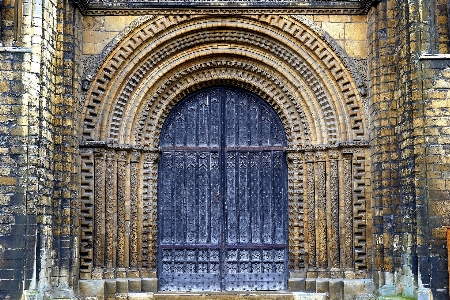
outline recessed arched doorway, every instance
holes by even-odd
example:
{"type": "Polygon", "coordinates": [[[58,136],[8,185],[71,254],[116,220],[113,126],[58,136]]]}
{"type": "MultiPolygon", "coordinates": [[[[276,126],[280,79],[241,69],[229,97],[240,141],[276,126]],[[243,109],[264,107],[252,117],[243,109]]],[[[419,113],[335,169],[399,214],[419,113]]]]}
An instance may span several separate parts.
{"type": "Polygon", "coordinates": [[[273,109],[263,100],[249,91],[229,86],[218,86],[202,90],[188,96],[173,108],[162,128],[160,143],[161,150],[158,185],[158,268],[159,290],[164,291],[178,291],[285,290],[287,282],[287,235],[288,229],[287,206],[287,167],[285,157],[286,137],[281,121],[273,109]]]}

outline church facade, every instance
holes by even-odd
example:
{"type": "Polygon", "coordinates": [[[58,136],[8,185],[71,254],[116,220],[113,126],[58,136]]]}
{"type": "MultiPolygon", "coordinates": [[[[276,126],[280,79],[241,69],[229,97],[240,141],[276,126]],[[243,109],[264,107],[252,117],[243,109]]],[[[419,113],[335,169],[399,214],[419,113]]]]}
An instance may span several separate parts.
{"type": "Polygon", "coordinates": [[[207,1],[2,0],[1,7],[0,84],[0,299],[161,299],[191,297],[286,299],[449,299],[450,189],[450,104],[449,3],[441,0],[332,1],[207,1]]]}

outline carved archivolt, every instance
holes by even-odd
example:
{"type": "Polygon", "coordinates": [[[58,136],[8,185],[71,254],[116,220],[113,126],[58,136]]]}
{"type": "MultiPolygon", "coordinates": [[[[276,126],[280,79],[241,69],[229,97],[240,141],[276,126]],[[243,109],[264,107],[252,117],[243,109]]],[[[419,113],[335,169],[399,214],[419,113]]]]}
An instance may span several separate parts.
{"type": "Polygon", "coordinates": [[[310,144],[329,144],[348,141],[359,141],[367,139],[364,128],[366,123],[357,83],[342,59],[336,54],[329,42],[297,18],[286,16],[247,16],[218,18],[211,16],[160,16],[151,18],[130,32],[109,55],[93,79],[85,104],[83,138],[87,140],[105,140],[121,143],[157,147],[159,131],[170,109],[190,91],[215,84],[230,84],[245,87],[260,95],[269,102],[280,115],[286,130],[290,147],[298,147],[310,144]]]}
{"type": "Polygon", "coordinates": [[[308,276],[336,277],[349,276],[363,278],[371,268],[369,253],[371,242],[368,232],[370,191],[366,191],[369,151],[365,148],[367,119],[362,102],[363,86],[350,61],[337,45],[313,23],[297,16],[257,15],[247,16],[163,15],[143,17],[136,21],[106,48],[100,67],[86,79],[92,80],[89,87],[83,113],[82,147],[81,152],[81,197],[80,278],[85,279],[153,276],[156,267],[158,152],[160,132],[166,118],[174,106],[187,95],[202,88],[217,85],[229,85],[241,87],[251,91],[267,101],[279,115],[284,127],[288,141],[289,221],[289,267],[291,271],[304,272],[308,276]]]}

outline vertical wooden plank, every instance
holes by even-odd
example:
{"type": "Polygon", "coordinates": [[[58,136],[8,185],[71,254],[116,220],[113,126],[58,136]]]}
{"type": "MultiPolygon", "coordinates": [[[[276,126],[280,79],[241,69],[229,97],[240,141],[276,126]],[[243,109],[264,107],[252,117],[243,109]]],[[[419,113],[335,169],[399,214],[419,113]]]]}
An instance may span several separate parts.
{"type": "Polygon", "coordinates": [[[248,179],[248,152],[238,152],[238,175],[239,181],[237,186],[238,192],[238,197],[237,201],[238,207],[238,232],[239,236],[238,241],[240,243],[249,243],[250,239],[249,235],[250,231],[249,225],[250,214],[249,216],[248,199],[248,188],[249,184],[248,179]]]}
{"type": "Polygon", "coordinates": [[[237,229],[238,231],[237,222],[237,214],[236,207],[237,203],[236,186],[236,153],[232,152],[227,152],[226,155],[226,200],[227,228],[226,226],[227,234],[227,243],[232,244],[237,243],[237,229]]]}
{"type": "Polygon", "coordinates": [[[274,235],[275,243],[281,244],[286,243],[286,226],[286,203],[285,199],[287,198],[286,176],[282,176],[285,172],[285,160],[283,152],[279,151],[273,151],[273,173],[274,188],[273,199],[274,211],[273,215],[274,221],[274,235]]]}
{"type": "Polygon", "coordinates": [[[273,189],[272,185],[273,183],[272,172],[272,158],[270,152],[262,152],[262,199],[262,203],[264,208],[263,217],[263,243],[267,243],[269,244],[273,243],[273,221],[272,217],[273,213],[272,198],[273,189]]]}
{"type": "Polygon", "coordinates": [[[187,152],[186,171],[186,196],[187,200],[186,207],[186,223],[187,225],[186,242],[190,244],[195,244],[198,240],[197,231],[198,225],[198,221],[197,214],[198,208],[197,203],[198,203],[196,179],[197,177],[196,171],[197,161],[197,154],[194,152],[187,152]]]}
{"type": "Polygon", "coordinates": [[[174,134],[174,145],[177,146],[182,146],[186,145],[186,124],[185,117],[186,119],[184,108],[185,107],[181,106],[177,108],[177,109],[175,117],[174,131],[173,136],[174,134]]]}
{"type": "Polygon", "coordinates": [[[249,123],[248,102],[248,98],[247,100],[248,95],[246,95],[241,92],[237,93],[238,96],[236,109],[238,118],[237,123],[238,130],[237,131],[238,135],[237,140],[237,146],[249,146],[249,123]]]}
{"type": "Polygon", "coordinates": [[[250,187],[250,203],[251,211],[250,215],[251,233],[251,243],[261,243],[262,225],[263,227],[262,218],[262,212],[264,209],[261,202],[261,167],[261,152],[255,152],[250,154],[250,172],[251,176],[250,187]]]}
{"type": "Polygon", "coordinates": [[[207,97],[206,92],[200,92],[197,99],[198,99],[198,146],[206,146],[208,145],[209,137],[208,123],[209,115],[209,100],[207,97]]]}
{"type": "Polygon", "coordinates": [[[257,99],[252,98],[249,105],[249,121],[250,145],[253,146],[259,146],[261,141],[260,134],[260,125],[261,119],[260,112],[260,108],[261,104],[257,103],[257,99]]]}
{"type": "Polygon", "coordinates": [[[198,182],[198,192],[199,190],[198,201],[199,205],[198,209],[199,215],[198,227],[199,243],[208,243],[210,230],[209,229],[210,222],[209,217],[210,217],[209,212],[210,195],[209,186],[209,153],[205,152],[200,152],[198,160],[199,162],[197,178],[198,182]]]}
{"type": "Polygon", "coordinates": [[[186,177],[185,170],[185,153],[178,150],[175,154],[175,161],[176,173],[174,177],[174,192],[172,202],[174,214],[172,223],[174,227],[173,229],[175,234],[173,242],[176,243],[181,243],[185,241],[185,225],[186,219],[185,215],[186,209],[185,184],[186,177]]]}
{"type": "Polygon", "coordinates": [[[210,108],[210,126],[209,124],[210,132],[210,140],[209,145],[218,147],[220,143],[221,127],[221,120],[220,116],[221,112],[220,93],[220,88],[216,88],[211,90],[209,94],[210,108]]]}
{"type": "Polygon", "coordinates": [[[284,139],[285,133],[284,135],[284,130],[282,126],[280,128],[280,122],[278,122],[274,119],[276,119],[279,117],[273,112],[275,111],[271,110],[272,114],[271,115],[272,122],[271,127],[271,145],[275,145],[278,146],[283,145],[284,139]]]}
{"type": "Polygon", "coordinates": [[[161,133],[160,142],[160,146],[173,146],[175,145],[174,138],[175,126],[174,118],[168,118],[165,123],[163,131],[161,133]]]}
{"type": "Polygon", "coordinates": [[[272,119],[270,113],[267,108],[262,105],[261,106],[261,146],[271,146],[272,128],[272,119]]]}
{"type": "Polygon", "coordinates": [[[236,123],[236,107],[237,101],[235,98],[235,93],[234,93],[230,91],[226,91],[225,93],[226,97],[225,102],[226,102],[225,111],[225,119],[224,121],[226,125],[226,146],[230,147],[236,145],[236,130],[237,132],[236,123]]]}
{"type": "Polygon", "coordinates": [[[160,203],[160,213],[159,217],[161,226],[160,227],[161,235],[160,239],[162,243],[167,244],[174,242],[173,237],[173,228],[172,224],[175,212],[172,209],[173,205],[172,202],[174,197],[172,196],[173,186],[173,177],[175,174],[173,166],[174,160],[174,155],[169,152],[163,152],[161,156],[161,171],[162,173],[160,183],[161,198],[160,203]]]}
{"type": "Polygon", "coordinates": [[[221,238],[222,216],[222,204],[223,198],[220,194],[220,185],[221,171],[219,168],[219,152],[214,152],[210,154],[210,196],[211,202],[210,223],[211,221],[210,230],[210,243],[214,244],[218,244],[221,238]]]}
{"type": "Polygon", "coordinates": [[[186,105],[185,103],[184,108],[183,114],[186,114],[186,132],[185,130],[186,137],[186,141],[185,145],[193,147],[198,145],[198,141],[197,126],[198,121],[197,102],[190,99],[190,100],[186,101],[186,105]]]}

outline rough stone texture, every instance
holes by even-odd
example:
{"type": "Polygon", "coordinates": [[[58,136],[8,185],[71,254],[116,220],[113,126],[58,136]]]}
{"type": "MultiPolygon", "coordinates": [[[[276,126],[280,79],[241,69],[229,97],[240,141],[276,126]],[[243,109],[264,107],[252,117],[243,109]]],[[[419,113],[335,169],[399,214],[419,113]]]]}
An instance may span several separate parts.
{"type": "MultiPolygon", "coordinates": [[[[1,207],[0,242],[1,246],[0,251],[0,297],[4,298],[9,295],[15,298],[20,298],[23,279],[27,278],[26,284],[30,284],[33,273],[33,263],[35,255],[33,247],[27,248],[27,244],[35,241],[34,234],[36,230],[36,225],[32,225],[37,219],[28,211],[26,200],[30,192],[26,187],[30,183],[38,183],[34,177],[28,176],[29,172],[27,165],[29,149],[28,144],[28,131],[32,125],[29,119],[31,114],[37,114],[28,110],[28,103],[24,98],[25,90],[28,86],[22,84],[30,57],[30,51],[26,49],[18,49],[14,52],[4,48],[0,52],[1,67],[0,76],[0,86],[2,103],[0,109],[0,133],[1,170],[0,181],[0,203],[1,207]],[[26,226],[31,222],[31,227],[26,226]]],[[[35,147],[34,153],[38,154],[35,147]]]]}
{"type": "MultiPolygon", "coordinates": [[[[128,1],[115,4],[116,10],[110,10],[110,2],[71,3],[76,1],[4,0],[1,15],[0,90],[0,299],[145,299],[171,297],[157,294],[156,264],[158,145],[160,127],[175,103],[191,92],[214,84],[230,84],[249,89],[268,101],[280,116],[288,134],[289,222],[289,288],[294,294],[256,296],[267,299],[364,299],[406,297],[421,299],[449,299],[449,267],[446,229],[450,224],[450,74],[448,3],[443,0],[389,0],[374,4],[367,14],[359,15],[361,8],[314,10],[313,3],[303,10],[257,10],[254,5],[245,11],[227,10],[162,10],[148,16],[138,16],[150,12],[128,1]]],[[[206,298],[206,295],[171,295],[180,298],[206,298]]],[[[216,295],[223,300],[230,295],[216,295]]]]}
{"type": "MultiPolygon", "coordinates": [[[[3,221],[0,241],[2,252],[0,290],[1,298],[19,299],[24,290],[28,290],[26,297],[32,299],[34,294],[43,295],[53,287],[64,289],[74,285],[74,278],[77,278],[76,261],[73,241],[76,228],[70,218],[77,213],[71,206],[75,200],[78,188],[77,177],[76,131],[77,117],[72,113],[77,92],[76,76],[77,69],[74,65],[74,58],[79,52],[81,44],[75,41],[75,25],[73,19],[77,14],[71,5],[49,1],[20,2],[20,7],[13,1],[4,1],[2,25],[2,42],[5,47],[1,48],[2,62],[1,78],[2,96],[2,137],[5,142],[2,153],[2,176],[0,180],[2,203],[1,217],[3,221]],[[18,9],[18,18],[14,18],[14,9],[18,9]]],[[[58,292],[65,295],[74,294],[71,287],[68,292],[58,292]]]]}
{"type": "Polygon", "coordinates": [[[445,147],[449,137],[445,132],[448,110],[450,103],[448,99],[448,79],[444,79],[446,74],[448,44],[446,34],[437,40],[438,33],[448,26],[446,7],[435,11],[436,2],[401,1],[380,3],[369,15],[369,54],[372,83],[373,118],[372,175],[374,187],[373,199],[374,207],[375,270],[381,271],[375,279],[379,287],[394,286],[395,293],[410,297],[418,297],[417,286],[431,289],[434,298],[441,299],[448,297],[448,280],[444,267],[447,260],[443,245],[445,240],[440,233],[449,220],[444,206],[448,206],[448,190],[445,175],[449,167],[445,147]]]}

